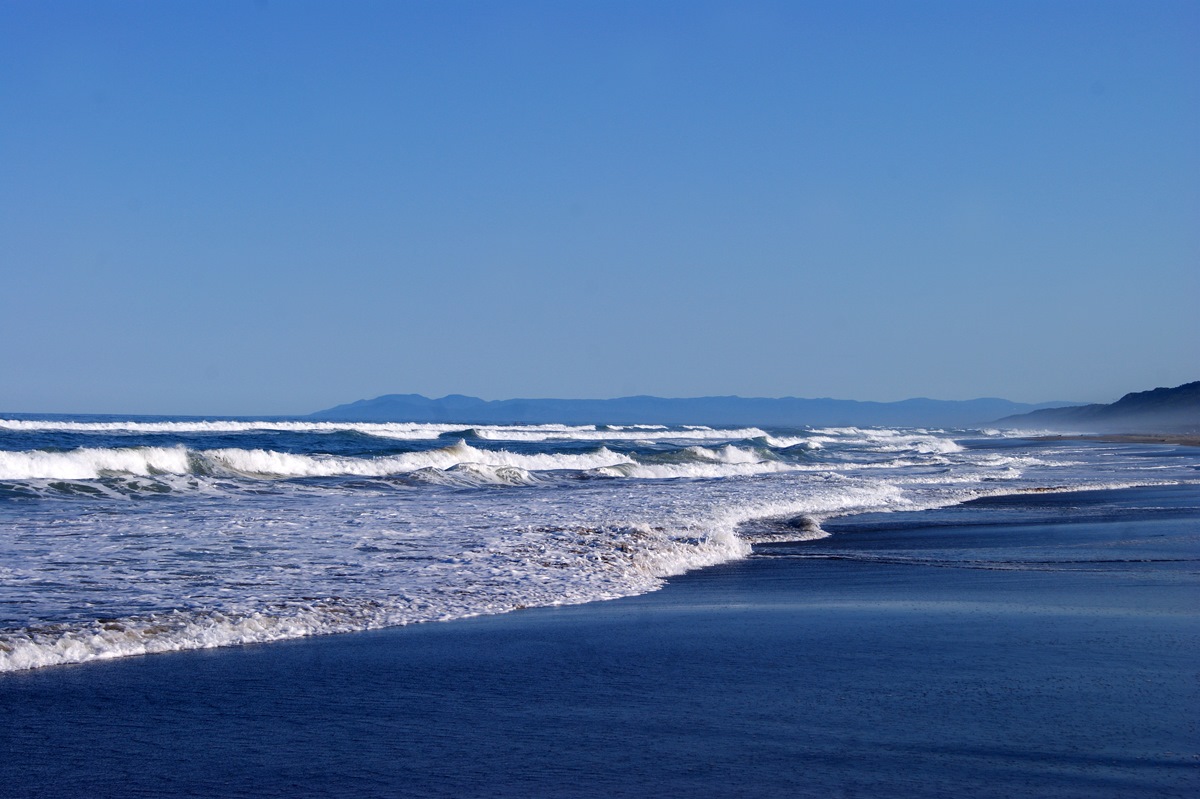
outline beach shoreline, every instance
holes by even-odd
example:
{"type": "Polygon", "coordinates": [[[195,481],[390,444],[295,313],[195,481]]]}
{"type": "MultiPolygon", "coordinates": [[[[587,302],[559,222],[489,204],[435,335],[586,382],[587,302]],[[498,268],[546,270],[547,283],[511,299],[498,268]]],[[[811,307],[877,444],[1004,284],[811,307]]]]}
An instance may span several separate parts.
{"type": "Polygon", "coordinates": [[[1200,634],[1194,540],[1200,535],[1200,503],[1195,485],[1000,498],[926,513],[844,517],[828,523],[836,535],[821,541],[759,545],[751,557],[672,578],[662,590],[629,598],[368,632],[58,667],[0,676],[0,706],[7,719],[0,777],[16,797],[58,794],[238,796],[641,796],[651,784],[656,795],[723,796],[1009,796],[1186,796],[1200,786],[1194,655],[1200,634]],[[1169,510],[1147,515],[1147,503],[1169,510]]]}
{"type": "Polygon", "coordinates": [[[1183,434],[1174,434],[1125,433],[1121,434],[1060,434],[1037,436],[1030,440],[1045,442],[1066,441],[1091,441],[1109,443],[1134,444],[1161,444],[1196,447],[1200,445],[1200,434],[1191,433],[1183,434]]]}

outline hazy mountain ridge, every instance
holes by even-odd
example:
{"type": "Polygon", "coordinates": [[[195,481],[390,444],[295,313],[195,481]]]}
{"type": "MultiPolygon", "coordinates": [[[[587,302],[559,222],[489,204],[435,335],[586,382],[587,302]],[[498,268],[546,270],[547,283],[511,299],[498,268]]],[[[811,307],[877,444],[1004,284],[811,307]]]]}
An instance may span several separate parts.
{"type": "Polygon", "coordinates": [[[1146,391],[1128,393],[1115,403],[1041,409],[1000,419],[996,425],[1011,428],[1026,428],[1076,432],[1126,432],[1165,433],[1200,432],[1200,380],[1171,388],[1161,387],[1146,391]]]}
{"type": "Polygon", "coordinates": [[[462,395],[449,395],[435,400],[418,394],[391,394],[341,405],[311,414],[311,418],[350,421],[379,421],[444,422],[471,424],[540,423],[589,424],[687,424],[776,426],[780,427],[869,425],[894,426],[967,427],[985,425],[1002,416],[1044,408],[1067,406],[1069,402],[1026,404],[992,397],[961,401],[917,398],[894,402],[874,402],[833,399],[716,397],[672,398],[637,396],[609,399],[514,399],[489,401],[462,395]]]}

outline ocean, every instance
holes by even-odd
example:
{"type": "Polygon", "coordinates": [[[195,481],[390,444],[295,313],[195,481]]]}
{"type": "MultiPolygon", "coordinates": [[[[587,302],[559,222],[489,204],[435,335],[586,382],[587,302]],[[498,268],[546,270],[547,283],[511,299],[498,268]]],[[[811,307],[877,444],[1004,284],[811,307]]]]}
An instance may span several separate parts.
{"type": "MultiPolygon", "coordinates": [[[[991,498],[987,520],[1020,524],[1021,506],[998,499],[1138,486],[1200,486],[1200,449],[1081,441],[1042,441],[996,430],[718,428],[703,426],[486,425],[187,418],[39,417],[10,415],[0,420],[0,672],[24,671],[153,653],[212,648],[460,619],[536,607],[579,604],[652,593],[674,575],[745,559],[756,546],[812,542],[804,557],[842,557],[819,548],[839,540],[838,519],[854,514],[876,520],[991,498]]],[[[1036,568],[1025,555],[948,548],[936,556],[949,564],[1001,570],[1036,568]]],[[[1137,556],[1157,570],[1193,569],[1146,546],[1137,556]]],[[[1089,569],[1104,561],[1105,551],[1086,550],[1070,568],[1089,569]]],[[[867,551],[853,557],[902,559],[911,555],[867,551]]]]}

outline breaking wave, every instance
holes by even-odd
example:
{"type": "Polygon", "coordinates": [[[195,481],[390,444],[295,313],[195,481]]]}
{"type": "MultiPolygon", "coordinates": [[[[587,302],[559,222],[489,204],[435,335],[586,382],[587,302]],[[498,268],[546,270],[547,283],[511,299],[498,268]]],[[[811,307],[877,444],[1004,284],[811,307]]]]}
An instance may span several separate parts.
{"type": "Polygon", "coordinates": [[[865,446],[877,452],[915,452],[923,454],[945,454],[963,452],[963,446],[940,431],[880,429],[869,428],[846,427],[842,428],[826,428],[814,430],[811,435],[803,440],[812,445],[836,444],[842,446],[865,446]]]}
{"type": "Polygon", "coordinates": [[[0,419],[0,431],[27,432],[64,432],[85,434],[220,434],[260,432],[311,433],[324,434],[350,432],[397,440],[430,440],[448,436],[459,436],[504,441],[527,441],[594,440],[598,441],[677,440],[732,440],[765,436],[765,432],[757,428],[722,429],[703,426],[682,426],[674,428],[662,425],[574,425],[552,424],[508,425],[473,425],[446,423],[408,423],[208,420],[164,421],[87,421],[0,419]]]}
{"type": "MultiPolygon", "coordinates": [[[[506,612],[524,607],[572,604],[634,595],[658,589],[668,577],[747,556],[751,543],[740,531],[748,521],[765,516],[793,516],[799,513],[828,514],[851,509],[902,507],[907,503],[896,487],[835,485],[808,497],[710,509],[701,519],[675,518],[675,525],[545,525],[510,531],[451,558],[438,559],[408,577],[408,588],[401,593],[370,596],[329,596],[278,602],[264,609],[176,610],[116,618],[32,626],[19,630],[0,631],[0,673],[144,654],[264,642],[506,612]]],[[[792,537],[801,540],[825,536],[823,530],[796,528],[792,537]]]]}
{"type": "MultiPolygon", "coordinates": [[[[648,456],[652,462],[642,462],[639,458],[602,447],[588,453],[518,453],[502,449],[481,449],[462,441],[443,448],[374,457],[347,457],[332,454],[301,454],[262,449],[218,448],[219,449],[195,450],[179,447],[78,448],[70,451],[0,451],[0,480],[90,480],[121,475],[135,476],[202,474],[201,475],[227,475],[247,478],[386,477],[429,470],[446,471],[471,466],[477,470],[518,469],[520,472],[585,471],[605,476],[643,477],[643,478],[714,477],[785,471],[806,466],[768,459],[752,450],[727,445],[718,449],[692,446],[666,456],[648,456]],[[672,463],[654,463],[652,458],[671,458],[672,463]]],[[[511,482],[511,471],[502,482],[511,482]]]]}
{"type": "Polygon", "coordinates": [[[84,448],[68,451],[0,451],[0,479],[11,480],[41,479],[88,480],[114,474],[146,476],[168,474],[186,474],[193,471],[193,463],[188,450],[183,447],[138,447],[134,448],[84,448]]]}
{"type": "Polygon", "coordinates": [[[82,420],[0,420],[0,528],[18,533],[0,537],[0,671],[374,628],[627,596],[657,589],[668,576],[746,556],[753,541],[820,539],[828,517],[865,510],[924,509],[997,494],[1133,484],[1130,476],[1195,479],[1194,467],[1108,448],[980,443],[935,430],[714,428],[702,426],[488,425],[219,420],[91,421],[82,420]]]}

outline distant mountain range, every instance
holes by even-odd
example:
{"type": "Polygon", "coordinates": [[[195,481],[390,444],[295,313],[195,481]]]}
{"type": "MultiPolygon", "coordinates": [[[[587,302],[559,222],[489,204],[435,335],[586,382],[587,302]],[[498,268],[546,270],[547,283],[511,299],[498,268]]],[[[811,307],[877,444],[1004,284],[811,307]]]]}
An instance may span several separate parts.
{"type": "Polygon", "coordinates": [[[1185,433],[1200,432],[1200,380],[1171,388],[1157,388],[1147,391],[1130,393],[1113,403],[1041,409],[1000,419],[996,424],[1000,427],[1076,432],[1115,433],[1185,433]]]}
{"type": "Polygon", "coordinates": [[[832,399],[707,397],[681,399],[640,396],[598,400],[580,399],[516,399],[489,401],[457,394],[436,399],[414,394],[393,394],[347,404],[314,413],[310,418],[345,421],[395,421],[479,424],[538,423],[589,424],[689,424],[788,427],[831,426],[975,427],[991,423],[999,417],[1070,405],[1064,402],[1028,404],[993,398],[958,401],[949,401],[920,398],[888,403],[832,399]]]}

